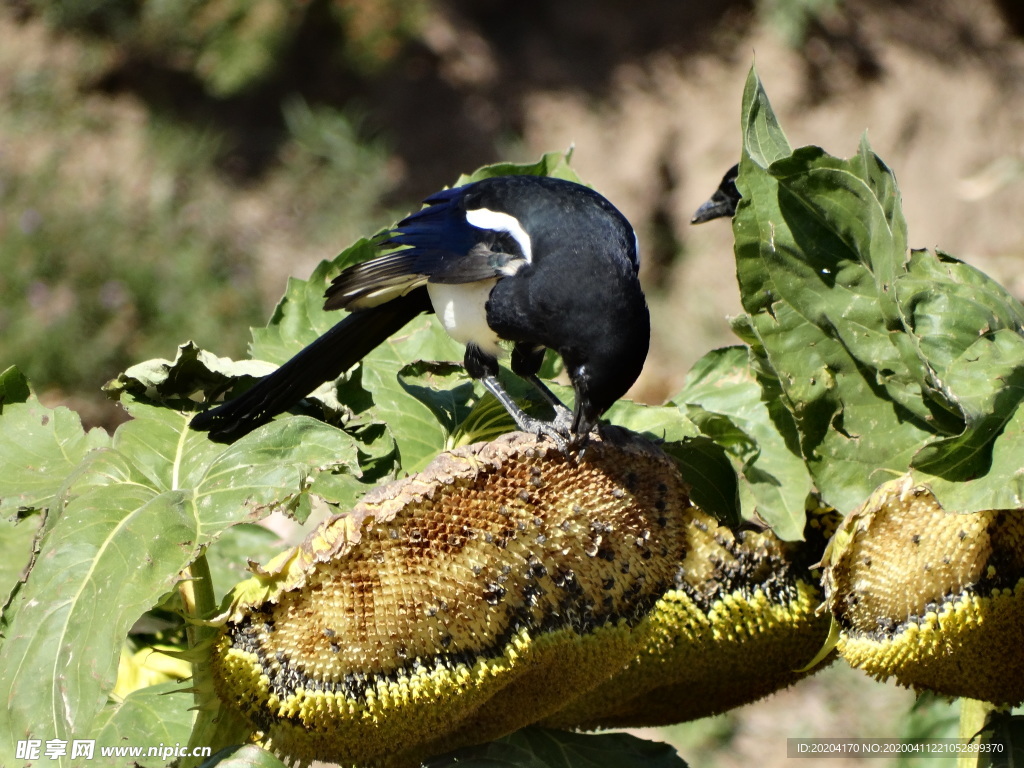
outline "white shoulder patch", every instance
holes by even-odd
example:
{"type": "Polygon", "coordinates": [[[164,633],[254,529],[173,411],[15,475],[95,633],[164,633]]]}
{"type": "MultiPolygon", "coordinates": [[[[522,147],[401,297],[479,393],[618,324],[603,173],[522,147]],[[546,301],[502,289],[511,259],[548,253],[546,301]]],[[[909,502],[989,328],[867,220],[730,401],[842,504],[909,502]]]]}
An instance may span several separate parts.
{"type": "Polygon", "coordinates": [[[499,232],[504,232],[510,235],[518,244],[527,263],[532,263],[532,251],[531,240],[529,236],[515,217],[509,214],[484,208],[466,211],[466,221],[476,228],[499,232]]]}

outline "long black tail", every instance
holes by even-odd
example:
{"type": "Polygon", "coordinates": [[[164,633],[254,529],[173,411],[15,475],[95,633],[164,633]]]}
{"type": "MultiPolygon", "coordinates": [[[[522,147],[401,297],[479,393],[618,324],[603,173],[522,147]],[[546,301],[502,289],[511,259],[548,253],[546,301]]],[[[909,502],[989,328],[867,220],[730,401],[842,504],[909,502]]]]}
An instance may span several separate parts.
{"type": "Polygon", "coordinates": [[[418,315],[432,308],[425,288],[419,288],[405,295],[378,306],[351,313],[275,371],[259,380],[253,387],[238,397],[212,409],[196,415],[189,425],[195,430],[209,431],[211,438],[220,442],[232,442],[272,419],[276,415],[291,407],[323,383],[338,377],[418,315]]]}

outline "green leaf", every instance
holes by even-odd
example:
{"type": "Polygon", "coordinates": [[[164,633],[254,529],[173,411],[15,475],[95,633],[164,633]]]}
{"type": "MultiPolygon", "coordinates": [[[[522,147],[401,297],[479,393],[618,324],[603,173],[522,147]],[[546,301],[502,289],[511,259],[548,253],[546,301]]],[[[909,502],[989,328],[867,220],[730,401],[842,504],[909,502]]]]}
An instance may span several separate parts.
{"type": "Polygon", "coordinates": [[[707,437],[696,437],[674,442],[666,443],[661,446],[664,451],[674,458],[684,479],[691,484],[690,498],[701,509],[717,518],[722,523],[733,528],[741,522],[741,507],[736,474],[724,449],[707,437]]]}
{"type": "Polygon", "coordinates": [[[0,518],[0,614],[8,624],[12,617],[10,610],[5,608],[18,586],[27,575],[27,570],[33,554],[33,541],[43,522],[43,514],[36,513],[25,517],[14,516],[0,518]]]}
{"type": "MultiPolygon", "coordinates": [[[[317,483],[317,491],[327,502],[345,504],[364,491],[358,457],[363,444],[344,431],[305,416],[296,416],[264,425],[217,453],[212,461],[189,461],[181,467],[183,480],[193,491],[197,513],[201,522],[204,543],[228,526],[247,518],[256,519],[275,509],[295,512],[301,506],[300,523],[307,513],[305,496],[321,475],[329,473],[332,482],[317,483]]],[[[187,445],[195,433],[190,433],[185,440],[187,445]]]]}
{"type": "Polygon", "coordinates": [[[886,202],[876,197],[875,187],[859,175],[862,159],[850,161],[835,159],[814,147],[797,150],[792,157],[779,161],[770,169],[779,186],[779,213],[786,219],[796,250],[786,266],[800,282],[785,287],[786,298],[836,344],[841,344],[875,382],[886,388],[886,395],[924,420],[931,414],[922,402],[918,377],[907,367],[891,337],[890,324],[897,322],[895,316],[886,317],[886,309],[893,304],[887,276],[901,269],[906,246],[905,224],[897,209],[895,220],[888,220],[886,202]]]}
{"type": "MultiPolygon", "coordinates": [[[[52,505],[66,479],[89,452],[107,445],[110,439],[101,428],[85,431],[77,414],[63,407],[51,409],[43,406],[33,396],[24,401],[5,404],[0,415],[0,512],[8,514],[20,509],[47,509],[52,505]]],[[[12,389],[19,390],[15,382],[12,389]]]]}
{"type": "Polygon", "coordinates": [[[462,174],[454,186],[459,186],[487,178],[506,175],[523,175],[550,176],[575,182],[582,183],[570,164],[572,148],[565,152],[553,152],[545,153],[536,163],[520,164],[503,162],[484,166],[471,174],[462,174]]]}
{"type": "MultiPolygon", "coordinates": [[[[214,356],[189,342],[180,346],[175,360],[153,360],[134,366],[106,385],[108,395],[121,399],[127,410],[134,415],[142,408],[153,405],[165,406],[149,413],[153,420],[142,431],[141,443],[125,449],[139,452],[140,461],[147,463],[154,472],[164,472],[164,477],[153,477],[154,483],[166,488],[172,480],[166,475],[175,465],[169,456],[151,452],[146,443],[152,439],[157,422],[161,420],[162,440],[166,442],[187,436],[181,426],[191,418],[192,396],[197,391],[217,392],[273,371],[273,365],[257,361],[234,361],[214,356]]],[[[350,423],[347,435],[326,431],[328,443],[343,446],[347,477],[360,478],[363,469],[370,469],[373,479],[393,470],[393,463],[385,459],[394,454],[393,440],[371,421],[350,423]],[[357,448],[359,459],[355,465],[349,460],[357,448]]],[[[339,403],[333,385],[325,385],[314,397],[323,406],[318,415],[345,414],[350,417],[353,410],[339,403]]],[[[324,499],[351,501],[360,489],[345,479],[330,484],[324,476],[321,481],[324,499]]],[[[224,449],[204,440],[188,440],[182,447],[197,452],[193,459],[201,465],[224,449]]],[[[132,442],[137,434],[135,427],[126,426],[117,439],[132,442]]],[[[285,437],[301,433],[305,425],[285,427],[285,437]]],[[[342,470],[336,466],[332,473],[337,474],[342,470]]],[[[370,395],[358,389],[368,399],[370,395]]],[[[276,434],[277,426],[269,430],[276,434]]]]}
{"type": "Polygon", "coordinates": [[[285,764],[271,753],[254,744],[248,744],[227,748],[220,751],[202,763],[201,768],[286,768],[285,764]]]}
{"type": "MultiPolygon", "coordinates": [[[[935,417],[951,435],[922,448],[914,459],[914,468],[952,480],[969,480],[988,472],[993,442],[1000,439],[1001,431],[1022,400],[1021,377],[1024,366],[1024,336],[1024,307],[989,277],[945,254],[913,253],[906,273],[896,283],[896,291],[905,313],[916,353],[928,369],[928,394],[937,405],[935,417]]],[[[960,509],[971,503],[964,494],[956,503],[960,509]]]]}
{"type": "Polygon", "coordinates": [[[911,253],[906,270],[895,281],[895,294],[909,333],[916,343],[915,352],[935,373],[941,381],[944,372],[965,349],[973,344],[980,335],[1006,329],[1024,333],[1024,306],[989,276],[943,252],[933,253],[919,250],[911,253]]]}
{"type": "Polygon", "coordinates": [[[103,389],[111,399],[121,399],[123,394],[130,394],[136,399],[154,402],[177,401],[177,405],[185,405],[189,397],[198,390],[213,391],[221,390],[241,377],[258,378],[274,369],[259,361],[248,360],[238,361],[219,357],[200,348],[191,341],[180,345],[174,360],[154,359],[132,366],[105,385],[103,389]]]}
{"type": "Polygon", "coordinates": [[[9,404],[26,402],[31,394],[27,379],[14,365],[0,373],[0,413],[4,406],[9,404]]]}
{"type": "Polygon", "coordinates": [[[743,518],[750,519],[759,517],[768,523],[781,538],[792,541],[802,538],[805,522],[806,499],[812,488],[812,481],[801,456],[793,452],[772,417],[755,374],[750,368],[748,349],[741,347],[732,347],[713,351],[697,362],[687,377],[682,391],[673,399],[707,435],[726,450],[736,470],[743,518]]]}
{"type": "Polygon", "coordinates": [[[260,525],[242,523],[229,528],[211,545],[206,554],[216,595],[218,601],[236,585],[252,575],[248,568],[248,561],[266,563],[282,550],[285,545],[280,536],[267,528],[260,525]]]}
{"type": "Polygon", "coordinates": [[[15,598],[16,608],[0,663],[0,690],[6,691],[13,706],[0,716],[0,764],[14,764],[13,756],[2,753],[30,733],[37,738],[93,737],[93,723],[114,683],[121,644],[133,622],[176,582],[178,573],[189,563],[191,550],[181,542],[196,539],[195,522],[187,494],[180,492],[156,493],[123,455],[109,449],[93,453],[72,484],[60,516],[44,538],[38,558],[28,580],[15,598]]]}
{"type": "Polygon", "coordinates": [[[913,466],[917,469],[951,480],[970,480],[989,471],[991,463],[991,446],[1024,397],[1024,337],[1010,329],[1001,329],[977,339],[955,360],[946,368],[941,381],[965,416],[965,428],[961,434],[930,443],[922,448],[914,458],[913,466]]]}
{"type": "Polygon", "coordinates": [[[419,360],[401,368],[397,374],[397,381],[406,392],[429,408],[435,419],[448,435],[452,434],[466,419],[479,398],[473,383],[460,363],[436,361],[419,360]]]}
{"type": "Polygon", "coordinates": [[[373,416],[388,425],[398,447],[403,470],[411,472],[420,470],[441,450],[447,446],[450,435],[449,426],[439,422],[430,404],[421,399],[421,392],[407,389],[399,377],[409,364],[438,361],[461,361],[464,354],[464,348],[448,336],[433,316],[424,316],[409,323],[403,331],[387,340],[366,357],[362,365],[362,385],[372,396],[374,404],[373,416]]]}
{"type": "MultiPolygon", "coordinates": [[[[812,146],[789,152],[753,70],[745,93],[744,153],[737,182],[743,196],[734,219],[738,276],[746,315],[733,325],[750,347],[752,363],[773,419],[789,444],[793,443],[782,409],[789,412],[802,456],[824,500],[848,512],[889,476],[913,468],[920,481],[930,483],[944,506],[962,511],[1020,506],[1022,485],[1012,455],[1020,449],[1016,415],[1024,395],[1024,306],[990,278],[947,255],[918,251],[908,255],[906,229],[894,176],[863,139],[855,157],[841,161],[812,146]]],[[[702,424],[736,449],[754,451],[760,440],[739,425],[704,418],[702,424]],[[734,427],[751,439],[745,444],[734,427]]]]}
{"type": "MultiPolygon", "coordinates": [[[[356,430],[343,432],[344,437],[333,432],[326,433],[324,437],[328,443],[354,438],[358,466],[342,464],[321,466],[308,487],[309,493],[343,509],[349,509],[365,494],[368,488],[380,481],[393,477],[397,466],[397,450],[390,430],[382,423],[374,422],[356,430]]],[[[345,443],[338,443],[338,448],[330,450],[344,449],[345,443]]]]}
{"type": "Polygon", "coordinates": [[[616,733],[592,735],[529,727],[492,742],[458,751],[450,755],[433,758],[424,763],[427,768],[440,768],[454,764],[466,768],[614,768],[686,768],[686,764],[677,754],[673,747],[665,743],[648,741],[626,733],[616,733]]]}
{"type": "Polygon", "coordinates": [[[1024,716],[1005,713],[996,713],[991,716],[990,721],[984,731],[980,744],[999,748],[986,753],[984,758],[991,762],[980,764],[987,765],[991,768],[1018,768],[1024,764],[1024,716]]]}
{"type": "Polygon", "coordinates": [[[606,413],[604,418],[611,423],[646,436],[656,443],[673,443],[700,436],[702,433],[698,425],[693,422],[686,413],[671,405],[665,406],[651,406],[627,400],[618,400],[606,413]]]}
{"type": "Polygon", "coordinates": [[[1024,506],[1024,471],[1022,471],[1021,458],[1024,454],[1024,409],[1018,408],[992,444],[990,458],[984,465],[985,471],[976,476],[963,479],[950,479],[944,476],[931,474],[921,469],[914,469],[911,473],[915,481],[929,486],[941,505],[950,511],[966,513],[994,509],[1018,509],[1024,506]]]}
{"type": "Polygon", "coordinates": [[[347,474],[350,488],[358,483],[360,443],[350,434],[304,416],[269,424],[227,447],[210,442],[205,435],[187,429],[188,414],[124,398],[134,420],[119,427],[110,448],[91,452],[69,477],[60,496],[64,503],[55,511],[29,579],[16,596],[0,666],[0,689],[9,690],[14,707],[0,718],[0,745],[13,744],[29,732],[45,739],[89,735],[115,679],[120,646],[133,622],[175,586],[179,573],[228,527],[276,508],[294,508],[303,500],[318,473],[347,474]]]}
{"type": "MultiPolygon", "coordinates": [[[[790,146],[776,118],[765,91],[754,67],[752,67],[746,81],[742,101],[741,125],[744,136],[744,152],[761,167],[765,168],[777,159],[790,154],[790,146]]],[[[737,184],[743,198],[749,198],[738,180],[737,184]]]]}
{"type": "Polygon", "coordinates": [[[191,694],[182,690],[188,686],[177,682],[166,682],[134,691],[121,702],[109,703],[101,712],[94,723],[91,737],[95,737],[97,758],[101,747],[144,747],[143,756],[131,756],[131,764],[146,768],[159,768],[168,764],[174,755],[170,752],[163,756],[146,756],[149,747],[173,749],[187,745],[192,727],[191,694]]]}
{"type": "Polygon", "coordinates": [[[890,472],[904,472],[917,450],[935,436],[928,419],[932,412],[921,396],[921,383],[893,342],[883,307],[891,290],[884,276],[901,267],[905,233],[894,184],[863,142],[859,156],[851,161],[838,160],[811,146],[783,155],[784,145],[755,74],[746,91],[758,101],[748,108],[739,183],[743,198],[734,219],[738,275],[743,303],[749,317],[741,326],[752,347],[753,363],[766,394],[776,389],[780,401],[790,412],[799,437],[800,451],[824,500],[845,512],[855,508],[890,472]]]}
{"type": "Polygon", "coordinates": [[[309,417],[299,416],[266,424],[229,446],[213,443],[204,434],[192,431],[187,425],[191,415],[130,400],[125,405],[135,418],[118,428],[113,440],[114,448],[130,457],[133,469],[145,475],[147,486],[158,492],[182,490],[192,493],[202,537],[195,546],[205,545],[225,528],[248,517],[257,517],[276,508],[293,511],[302,503],[309,484],[318,472],[344,473],[349,479],[347,486],[358,485],[360,477],[359,452],[362,445],[350,434],[309,417]]]}

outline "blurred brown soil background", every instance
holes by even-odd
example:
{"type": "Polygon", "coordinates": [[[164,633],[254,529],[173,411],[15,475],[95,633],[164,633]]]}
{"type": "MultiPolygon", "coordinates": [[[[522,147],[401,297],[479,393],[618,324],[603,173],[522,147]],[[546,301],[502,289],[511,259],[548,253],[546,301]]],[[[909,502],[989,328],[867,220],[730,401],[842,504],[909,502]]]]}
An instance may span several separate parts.
{"type": "MultiPolygon", "coordinates": [[[[0,367],[18,364],[47,403],[68,402],[91,425],[112,426],[120,416],[97,389],[126,366],[153,357],[173,357],[176,344],[191,338],[219,355],[243,356],[249,325],[264,324],[289,275],[306,277],[317,262],[415,207],[419,199],[485,162],[534,159],[543,152],[573,147],[577,172],[620,207],[639,231],[654,328],[653,354],[633,396],[659,403],[678,389],[693,362],[712,347],[733,343],[726,317],[740,312],[727,221],[691,227],[689,219],[739,153],[739,107],[744,78],[754,60],[792,145],[818,144],[837,156],[851,155],[864,131],[899,180],[912,246],[941,248],[995,276],[1019,297],[1024,294],[1024,6],[1017,0],[711,2],[584,0],[318,0],[160,4],[101,0],[9,0],[0,7],[0,367]]],[[[844,671],[815,678],[767,703],[674,734],[699,765],[782,764],[786,736],[893,735],[914,697],[844,671]]]]}

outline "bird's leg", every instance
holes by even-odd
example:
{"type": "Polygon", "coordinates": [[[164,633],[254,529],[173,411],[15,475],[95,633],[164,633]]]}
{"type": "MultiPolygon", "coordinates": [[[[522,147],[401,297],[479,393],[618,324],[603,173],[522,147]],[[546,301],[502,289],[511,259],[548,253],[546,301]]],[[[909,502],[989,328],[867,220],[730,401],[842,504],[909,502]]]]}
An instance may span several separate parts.
{"type": "Polygon", "coordinates": [[[540,394],[553,408],[555,415],[552,423],[559,429],[565,433],[569,433],[574,419],[573,412],[562,403],[559,399],[540,379],[536,374],[530,374],[522,377],[533,385],[540,394]]]}
{"type": "Polygon", "coordinates": [[[501,385],[498,376],[498,365],[497,358],[485,352],[471,342],[466,348],[464,363],[470,376],[480,381],[484,386],[501,404],[513,419],[519,430],[537,435],[546,435],[552,438],[564,454],[568,449],[570,432],[558,424],[535,418],[525,413],[501,385]]]}
{"type": "Polygon", "coordinates": [[[500,384],[496,376],[486,375],[479,379],[485,388],[499,401],[516,423],[517,427],[522,431],[540,436],[545,435],[553,439],[563,453],[567,452],[569,445],[567,437],[568,432],[563,430],[559,424],[538,419],[529,415],[522,410],[500,384]]]}
{"type": "Polygon", "coordinates": [[[564,434],[570,434],[574,415],[540,379],[537,374],[542,364],[545,348],[542,346],[517,343],[513,348],[511,356],[511,367],[513,372],[531,384],[543,398],[547,402],[552,406],[555,415],[552,424],[564,434]]]}

